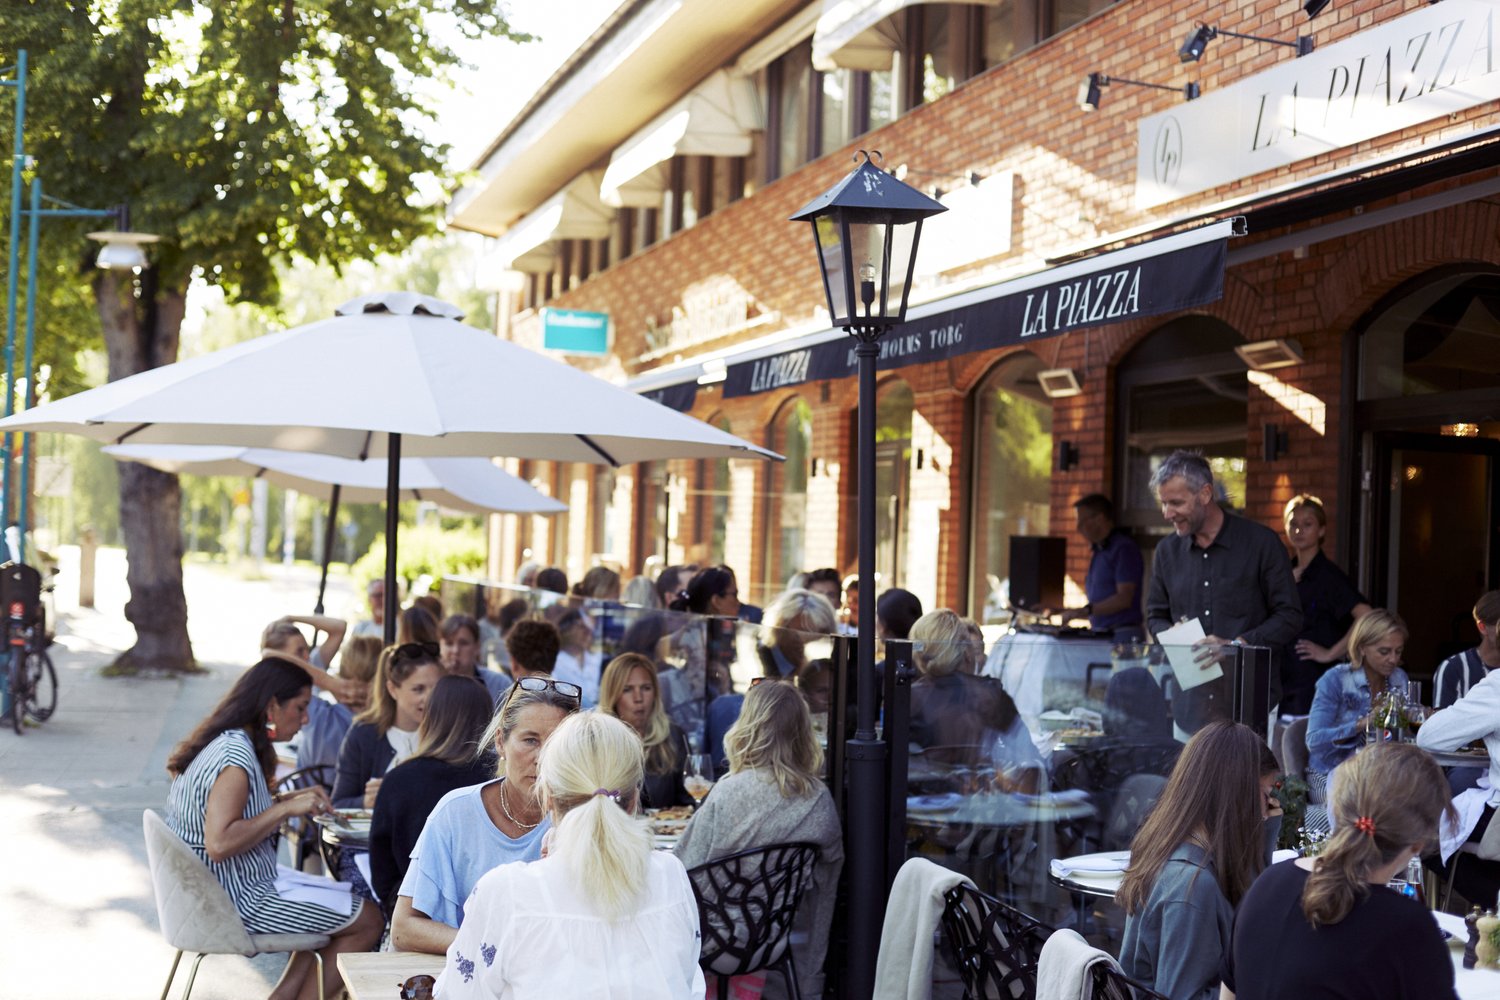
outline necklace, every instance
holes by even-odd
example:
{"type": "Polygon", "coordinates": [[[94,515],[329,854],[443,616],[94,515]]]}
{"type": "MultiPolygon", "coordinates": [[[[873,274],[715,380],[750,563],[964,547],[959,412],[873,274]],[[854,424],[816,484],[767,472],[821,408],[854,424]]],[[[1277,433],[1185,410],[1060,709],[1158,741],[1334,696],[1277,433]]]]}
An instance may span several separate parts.
{"type": "Polygon", "coordinates": [[[508,806],[506,792],[507,782],[502,778],[499,788],[499,796],[502,812],[511,823],[522,830],[530,830],[536,828],[542,820],[529,824],[519,821],[512,813],[508,806]]]}

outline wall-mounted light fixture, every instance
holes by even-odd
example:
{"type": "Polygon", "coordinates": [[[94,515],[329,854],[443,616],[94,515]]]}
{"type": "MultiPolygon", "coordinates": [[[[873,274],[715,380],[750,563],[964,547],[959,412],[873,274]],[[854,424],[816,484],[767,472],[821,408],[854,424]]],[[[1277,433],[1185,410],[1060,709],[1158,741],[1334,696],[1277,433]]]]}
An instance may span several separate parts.
{"type": "Polygon", "coordinates": [[[1268,423],[1263,426],[1263,460],[1268,463],[1276,461],[1287,453],[1289,446],[1289,435],[1287,431],[1272,423],[1268,423]]]}
{"type": "Polygon", "coordinates": [[[1078,466],[1080,460],[1079,449],[1074,442],[1067,440],[1061,440],[1058,446],[1055,470],[1060,473],[1066,472],[1078,466]]]}
{"type": "Polygon", "coordinates": [[[1181,87],[1170,86],[1150,82],[1109,76],[1101,73],[1090,73],[1080,86],[1078,93],[1078,105],[1081,111],[1092,112],[1099,108],[1102,97],[1102,89],[1114,84],[1126,84],[1149,88],[1182,93],[1185,99],[1190,101],[1199,97],[1201,93],[1199,85],[1195,82],[1191,82],[1181,87]]]}
{"type": "Polygon", "coordinates": [[[1306,14],[1309,19],[1315,17],[1323,11],[1329,4],[1331,0],[1305,0],[1303,7],[1306,14]]]}
{"type": "Polygon", "coordinates": [[[1314,50],[1315,42],[1312,36],[1297,36],[1295,42],[1235,32],[1200,22],[1189,35],[1179,51],[1179,59],[1185,63],[1199,61],[1212,40],[1220,35],[1294,48],[1297,57],[1305,56],[1314,50]]]}
{"type": "Polygon", "coordinates": [[[1049,399],[1065,398],[1079,395],[1082,391],[1081,384],[1075,372],[1070,368],[1060,368],[1040,371],[1036,374],[1040,389],[1049,399]]]}
{"type": "Polygon", "coordinates": [[[1301,364],[1304,359],[1300,345],[1296,340],[1279,338],[1238,345],[1233,350],[1250,369],[1263,371],[1301,364]]]}

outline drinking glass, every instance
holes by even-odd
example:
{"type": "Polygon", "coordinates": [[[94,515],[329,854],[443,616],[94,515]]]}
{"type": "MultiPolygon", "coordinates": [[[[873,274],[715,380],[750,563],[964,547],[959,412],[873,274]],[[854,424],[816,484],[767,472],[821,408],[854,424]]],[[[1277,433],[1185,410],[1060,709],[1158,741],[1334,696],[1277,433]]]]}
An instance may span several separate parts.
{"type": "Polygon", "coordinates": [[[1421,681],[1410,680],[1405,683],[1405,698],[1408,706],[1418,706],[1422,704],[1421,697],[1421,681]]]}
{"type": "Polygon", "coordinates": [[[686,756],[683,769],[684,787],[693,798],[699,806],[714,784],[714,774],[711,754],[691,753],[686,756]]]}

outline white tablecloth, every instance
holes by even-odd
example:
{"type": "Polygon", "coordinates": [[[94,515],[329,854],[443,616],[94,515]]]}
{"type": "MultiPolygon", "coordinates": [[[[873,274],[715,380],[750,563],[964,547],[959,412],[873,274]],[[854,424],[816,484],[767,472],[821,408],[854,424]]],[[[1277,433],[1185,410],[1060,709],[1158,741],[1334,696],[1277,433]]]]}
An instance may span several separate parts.
{"type": "Polygon", "coordinates": [[[1449,941],[1449,949],[1454,965],[1456,991],[1461,1000],[1500,1000],[1500,970],[1463,969],[1462,961],[1467,938],[1467,930],[1462,917],[1434,911],[1434,917],[1440,926],[1453,936],[1449,941]]]}

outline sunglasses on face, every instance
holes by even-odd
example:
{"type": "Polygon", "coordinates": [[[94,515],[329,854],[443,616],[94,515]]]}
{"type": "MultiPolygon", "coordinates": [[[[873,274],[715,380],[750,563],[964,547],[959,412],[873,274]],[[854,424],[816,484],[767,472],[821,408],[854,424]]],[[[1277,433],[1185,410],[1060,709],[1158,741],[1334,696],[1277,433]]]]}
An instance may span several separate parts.
{"type": "Polygon", "coordinates": [[[581,701],[582,689],[577,685],[570,682],[556,680],[552,678],[533,675],[529,675],[516,680],[507,699],[514,696],[515,690],[522,690],[534,693],[539,693],[551,690],[564,697],[576,701],[581,701]]]}

